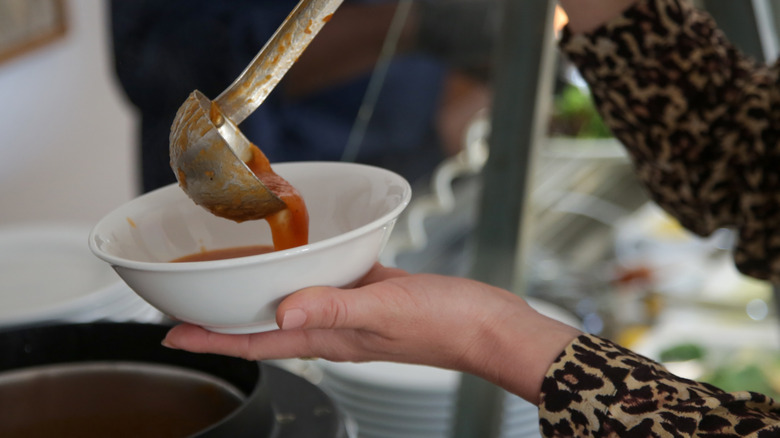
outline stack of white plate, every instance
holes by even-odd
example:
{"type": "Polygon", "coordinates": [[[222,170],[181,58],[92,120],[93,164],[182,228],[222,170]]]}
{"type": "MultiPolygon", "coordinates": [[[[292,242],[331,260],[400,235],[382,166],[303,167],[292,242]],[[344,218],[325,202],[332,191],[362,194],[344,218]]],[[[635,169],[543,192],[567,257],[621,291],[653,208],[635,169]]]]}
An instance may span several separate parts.
{"type": "Polygon", "coordinates": [[[538,407],[513,394],[507,393],[504,400],[500,433],[500,438],[541,438],[539,426],[538,407]]]}
{"type": "Polygon", "coordinates": [[[318,361],[322,374],[321,385],[357,424],[359,438],[448,438],[451,430],[460,375],[453,371],[430,367],[385,362],[357,363],[339,363],[318,361]]]}
{"type": "Polygon", "coordinates": [[[66,225],[31,225],[27,226],[7,226],[0,228],[0,329],[52,323],[74,323],[100,321],[156,323],[163,320],[162,314],[143,300],[124,284],[110,266],[92,254],[87,243],[89,228],[66,225]]]}
{"type": "MultiPolygon", "coordinates": [[[[358,438],[450,438],[454,421],[460,376],[459,372],[423,366],[383,362],[357,363],[339,363],[320,360],[316,362],[321,385],[357,424],[358,438]]],[[[507,393],[503,403],[500,438],[539,438],[538,407],[515,395],[507,393]]],[[[579,320],[567,311],[553,304],[530,297],[527,301],[531,306],[544,315],[576,327],[580,326],[579,320]]]]}

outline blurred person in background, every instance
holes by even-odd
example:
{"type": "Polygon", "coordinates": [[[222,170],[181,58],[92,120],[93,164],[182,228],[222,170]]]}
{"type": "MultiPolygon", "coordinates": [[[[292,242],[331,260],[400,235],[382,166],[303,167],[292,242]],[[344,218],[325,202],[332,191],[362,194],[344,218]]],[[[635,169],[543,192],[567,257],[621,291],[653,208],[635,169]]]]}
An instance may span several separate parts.
{"type": "MultiPolygon", "coordinates": [[[[412,182],[428,174],[443,158],[459,149],[464,125],[488,102],[487,80],[493,34],[497,26],[496,0],[424,0],[412,2],[364,135],[346,151],[372,75],[400,1],[346,0],[269,97],[240,127],[248,139],[260,147],[271,162],[314,160],[346,160],[374,164],[400,173],[412,182]]],[[[198,90],[215,99],[245,68],[296,5],[299,0],[235,0],[223,2],[204,0],[112,0],[110,12],[115,70],[124,91],[140,117],[139,148],[143,192],[176,182],[169,164],[168,137],[176,111],[192,91],[198,90]]]]}

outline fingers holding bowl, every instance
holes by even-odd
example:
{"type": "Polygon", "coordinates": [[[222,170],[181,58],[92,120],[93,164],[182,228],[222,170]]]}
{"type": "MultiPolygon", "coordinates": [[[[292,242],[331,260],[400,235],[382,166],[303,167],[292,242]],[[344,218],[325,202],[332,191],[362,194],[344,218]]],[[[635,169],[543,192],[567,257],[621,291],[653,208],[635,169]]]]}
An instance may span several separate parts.
{"type": "Polygon", "coordinates": [[[171,328],[162,343],[167,348],[180,349],[196,353],[210,353],[243,358],[249,360],[259,360],[282,359],[300,357],[309,357],[314,355],[309,347],[310,343],[304,331],[286,331],[278,330],[248,334],[225,334],[213,332],[192,324],[181,324],[171,328]]]}

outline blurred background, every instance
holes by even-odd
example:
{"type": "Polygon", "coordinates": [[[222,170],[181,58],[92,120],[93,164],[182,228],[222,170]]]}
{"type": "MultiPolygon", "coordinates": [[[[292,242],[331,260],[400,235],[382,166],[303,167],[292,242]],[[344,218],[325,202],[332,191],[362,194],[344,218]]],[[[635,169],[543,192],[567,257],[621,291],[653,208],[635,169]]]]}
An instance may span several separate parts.
{"type": "MultiPolygon", "coordinates": [[[[108,2],[65,1],[62,5],[64,32],[45,43],[22,50],[4,60],[0,66],[0,95],[5,103],[0,123],[0,199],[2,203],[0,223],[5,224],[35,221],[65,221],[93,223],[108,211],[137,194],[136,185],[134,115],[117,84],[112,67],[107,8],[108,2]]],[[[13,7],[2,9],[3,19],[10,19],[13,7]]],[[[31,9],[36,2],[15,2],[31,9]]]]}
{"type": "MultiPolygon", "coordinates": [[[[771,285],[741,276],[733,267],[730,256],[733,234],[724,229],[705,239],[692,236],[650,202],[634,177],[628,158],[593,110],[586,85],[555,49],[556,34],[566,18],[548,4],[509,6],[500,1],[453,1],[421,12],[403,1],[384,11],[374,54],[357,63],[350,80],[300,70],[257,117],[257,124],[243,128],[275,162],[302,159],[357,160],[387,167],[406,175],[415,189],[412,204],[398,224],[381,261],[412,271],[469,276],[500,285],[537,301],[552,314],[667,363],[684,376],[707,379],[726,388],[778,393],[780,335],[771,285]],[[425,25],[417,40],[408,43],[405,32],[411,16],[425,25]],[[517,29],[496,31],[508,19],[520,20],[517,29]],[[491,155],[519,165],[508,170],[490,159],[491,155]],[[328,150],[306,150],[317,139],[330,145],[328,150]],[[321,78],[322,85],[300,78],[321,78]]],[[[67,224],[87,229],[111,209],[166,182],[167,128],[176,108],[193,88],[207,89],[210,98],[230,83],[269,35],[253,30],[253,14],[245,14],[243,25],[230,26],[227,7],[208,12],[213,20],[196,21],[200,27],[223,23],[225,44],[238,39],[248,47],[230,55],[230,67],[212,79],[173,74],[188,68],[173,64],[199,44],[165,46],[167,33],[152,30],[186,19],[201,20],[196,11],[209,2],[117,2],[78,0],[26,1],[0,0],[0,29],[20,28],[19,34],[0,30],[0,230],[6,236],[24,228],[67,224]],[[140,11],[157,3],[158,21],[140,11]],[[159,39],[143,39],[144,30],[159,39]],[[158,74],[164,60],[168,74],[158,74]],[[151,86],[141,79],[155,76],[151,86]]],[[[780,2],[768,0],[738,1],[701,1],[735,43],[751,55],[770,62],[776,58],[780,2]]],[[[296,2],[278,2],[266,27],[272,30],[296,2]]],[[[341,46],[327,46],[323,38],[323,50],[336,58],[351,51],[341,46]]],[[[208,49],[227,57],[212,32],[199,37],[213,39],[208,49]]],[[[388,2],[368,1],[361,6],[383,6],[388,2]]],[[[205,62],[204,72],[217,71],[205,62]]],[[[183,33],[172,36],[180,45],[183,33]]],[[[321,60],[311,57],[313,69],[321,60]]]]}

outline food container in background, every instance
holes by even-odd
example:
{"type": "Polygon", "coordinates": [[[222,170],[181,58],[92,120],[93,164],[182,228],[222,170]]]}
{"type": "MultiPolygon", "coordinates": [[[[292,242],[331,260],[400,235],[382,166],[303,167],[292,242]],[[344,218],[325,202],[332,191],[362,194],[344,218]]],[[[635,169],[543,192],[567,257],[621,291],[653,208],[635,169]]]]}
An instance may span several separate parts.
{"type": "Polygon", "coordinates": [[[0,332],[0,410],[0,437],[49,438],[89,437],[200,438],[263,438],[347,438],[346,430],[340,413],[328,396],[315,385],[300,377],[273,366],[226,356],[190,353],[166,348],[159,344],[169,327],[163,325],[134,323],[59,324],[0,332]]]}

